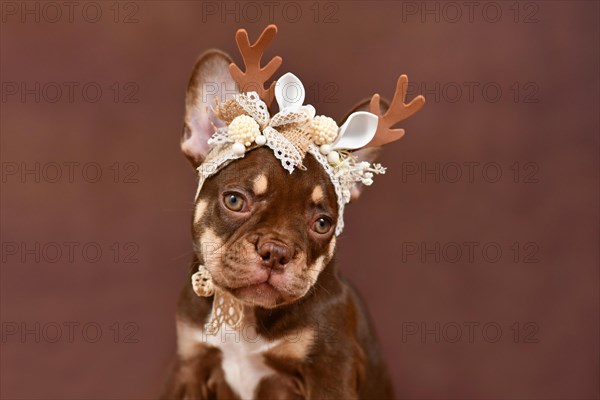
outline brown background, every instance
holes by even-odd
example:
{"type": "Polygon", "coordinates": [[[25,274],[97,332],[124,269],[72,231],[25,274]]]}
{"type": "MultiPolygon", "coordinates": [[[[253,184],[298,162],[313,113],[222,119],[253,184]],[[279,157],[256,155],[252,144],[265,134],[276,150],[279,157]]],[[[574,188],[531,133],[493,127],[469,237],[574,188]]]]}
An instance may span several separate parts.
{"type": "MultiPolygon", "coordinates": [[[[517,16],[513,2],[480,3],[469,22],[469,9],[459,4],[462,18],[441,2],[305,2],[286,7],[276,1],[272,19],[264,2],[257,2],[261,14],[239,2],[119,2],[117,21],[113,2],[96,2],[103,13],[98,23],[87,22],[81,15],[86,2],[77,2],[72,23],[65,7],[55,23],[55,11],[38,2],[40,20],[24,15],[22,2],[9,2],[21,8],[15,16],[3,8],[1,35],[1,75],[3,90],[1,121],[2,190],[1,349],[1,397],[7,399],[146,399],[155,397],[175,347],[174,309],[191,254],[190,222],[196,177],[178,150],[185,87],[196,56],[209,47],[221,48],[236,57],[234,29],[246,26],[253,38],[271,20],[281,29],[268,55],[281,54],[285,61],[280,73],[290,70],[301,77],[318,112],[340,118],[356,101],[378,91],[389,97],[399,73],[407,73],[413,82],[426,84],[427,107],[404,125],[408,136],[386,149],[381,161],[390,168],[346,214],[347,225],[338,250],[341,270],[360,290],[369,304],[393,376],[398,398],[491,398],[581,399],[599,396],[598,251],[599,3],[558,1],[519,3],[517,16]],[[94,103],[82,97],[82,87],[92,81],[102,87],[102,98],[94,103]],[[81,177],[86,163],[99,163],[103,177],[95,184],[81,177]],[[34,89],[40,83],[39,103],[33,94],[7,94],[13,83],[34,89]],[[406,175],[414,166],[445,171],[437,183],[434,175],[406,175]],[[81,255],[84,244],[93,258],[93,242],[103,250],[100,262],[89,262],[81,255]],[[403,253],[403,247],[435,248],[437,242],[441,250],[422,256],[403,253]],[[11,168],[34,168],[37,161],[41,175],[7,175],[11,168]],[[406,335],[408,328],[421,325],[440,334],[406,335]],[[237,10],[224,16],[203,13],[203,7],[237,10]],[[138,247],[132,263],[124,263],[129,241],[138,247]],[[133,82],[137,103],[125,103],[123,96],[132,90],[126,83],[133,82]],[[78,83],[71,102],[64,82],[78,83]],[[410,14],[413,8],[439,10],[437,14],[410,14]],[[78,242],[72,261],[69,257],[66,242],[78,242]],[[60,181],[51,183],[56,171],[52,163],[62,165],[60,181]],[[67,162],[79,162],[69,183],[67,162]],[[39,258],[21,251],[39,244],[39,258]],[[53,81],[65,89],[56,103],[53,81]],[[121,97],[115,102],[111,86],[117,81],[121,97]],[[93,344],[93,322],[103,333],[93,344]],[[476,163],[471,182],[465,163],[476,163]],[[468,242],[476,242],[472,261],[468,256],[468,242]],[[117,241],[120,251],[115,262],[111,245],[117,241]],[[71,341],[65,323],[76,323],[71,341]],[[502,175],[497,183],[485,181],[495,177],[498,165],[502,175]],[[469,340],[468,322],[475,324],[473,340],[469,340]],[[55,254],[55,242],[64,253],[52,263],[55,254]],[[502,336],[494,343],[495,326],[502,328],[502,336]],[[138,182],[124,183],[128,170],[138,182]],[[514,324],[520,322],[520,334],[515,343],[514,324]],[[119,162],[118,184],[111,165],[119,162]],[[517,184],[511,166],[519,162],[517,184]],[[497,246],[503,251],[498,261],[493,263],[497,246]],[[453,183],[458,164],[463,176],[453,183]],[[456,325],[463,331],[455,344],[456,325]],[[457,246],[464,252],[454,263],[457,246]],[[123,23],[130,13],[137,22],[123,23]],[[469,99],[468,86],[478,85],[469,99]],[[503,14],[492,23],[498,7],[503,14]],[[117,324],[121,335],[113,342],[117,324]],[[503,94],[494,101],[497,86],[503,94]]],[[[86,177],[94,176],[93,164],[86,177]]]]}

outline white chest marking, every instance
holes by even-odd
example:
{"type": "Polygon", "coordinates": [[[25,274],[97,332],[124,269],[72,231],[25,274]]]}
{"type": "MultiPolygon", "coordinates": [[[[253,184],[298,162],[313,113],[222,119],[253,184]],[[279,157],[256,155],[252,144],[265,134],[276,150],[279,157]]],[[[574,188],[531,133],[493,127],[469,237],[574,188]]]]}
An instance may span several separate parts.
{"type": "Polygon", "coordinates": [[[268,341],[256,334],[252,326],[246,326],[240,332],[226,325],[215,335],[205,334],[202,330],[188,325],[184,327],[180,325],[177,330],[182,334],[182,330],[188,330],[186,337],[200,343],[220,349],[222,353],[222,366],[227,384],[244,400],[253,399],[256,388],[261,380],[265,377],[273,374],[276,372],[265,364],[263,354],[277,345],[279,341],[268,341]]]}

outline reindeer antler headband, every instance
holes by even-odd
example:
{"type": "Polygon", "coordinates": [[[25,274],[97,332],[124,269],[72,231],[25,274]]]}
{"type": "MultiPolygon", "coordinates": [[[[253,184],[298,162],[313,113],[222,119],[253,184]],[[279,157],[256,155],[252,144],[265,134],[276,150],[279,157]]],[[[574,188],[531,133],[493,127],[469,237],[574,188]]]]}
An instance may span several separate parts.
{"type": "Polygon", "coordinates": [[[246,30],[240,28],[236,34],[236,41],[244,61],[245,72],[233,63],[228,67],[241,92],[223,103],[216,102],[213,110],[218,118],[227,126],[217,129],[208,142],[211,149],[205,160],[198,168],[200,179],[198,194],[204,180],[214,174],[231,161],[244,157],[246,152],[260,146],[266,146],[273,150],[275,157],[281,161],[283,167],[291,173],[297,168],[304,169],[302,161],[308,152],[321,164],[331,179],[337,196],[339,212],[335,235],[342,233],[344,207],[350,200],[351,189],[356,183],[371,184],[374,174],[384,174],[386,169],[379,164],[371,164],[365,161],[359,162],[352,152],[362,148],[381,146],[399,139],[404,135],[404,129],[392,129],[392,126],[416,113],[425,103],[424,96],[417,96],[409,104],[404,104],[408,79],[405,74],[399,77],[392,102],[387,113],[381,114],[379,94],[373,94],[370,104],[370,112],[361,111],[352,113],[340,128],[331,117],[317,115],[313,106],[304,104],[305,91],[300,79],[288,72],[266,88],[266,83],[282,63],[281,57],[275,57],[261,68],[261,59],[267,47],[277,33],[276,25],[268,25],[254,44],[250,44],[246,30]],[[280,111],[271,117],[268,109],[274,97],[277,101],[280,111]]]}

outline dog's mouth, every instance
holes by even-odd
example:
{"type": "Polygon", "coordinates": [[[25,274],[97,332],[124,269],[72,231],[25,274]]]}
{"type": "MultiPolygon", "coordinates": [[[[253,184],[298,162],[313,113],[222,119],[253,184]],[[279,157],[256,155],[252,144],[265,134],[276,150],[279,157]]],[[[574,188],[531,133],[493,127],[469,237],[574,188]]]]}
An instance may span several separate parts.
{"type": "Polygon", "coordinates": [[[264,306],[275,306],[279,304],[283,301],[283,296],[280,290],[267,280],[263,282],[257,283],[231,290],[231,293],[237,298],[244,302],[264,306]]]}
{"type": "Polygon", "coordinates": [[[228,285],[221,282],[215,282],[215,284],[231,294],[240,301],[248,305],[265,307],[266,308],[272,308],[292,301],[295,297],[287,290],[287,286],[282,278],[281,274],[269,273],[269,271],[264,271],[260,276],[256,276],[243,282],[228,285]]]}

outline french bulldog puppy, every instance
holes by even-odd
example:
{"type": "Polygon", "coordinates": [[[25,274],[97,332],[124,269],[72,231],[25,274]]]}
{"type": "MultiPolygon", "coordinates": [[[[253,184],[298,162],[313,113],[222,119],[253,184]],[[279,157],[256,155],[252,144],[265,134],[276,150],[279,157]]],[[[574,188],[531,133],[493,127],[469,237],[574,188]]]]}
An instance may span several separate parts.
{"type": "MultiPolygon", "coordinates": [[[[179,301],[177,314],[178,350],[177,360],[163,399],[393,399],[392,386],[365,308],[355,291],[340,276],[335,261],[336,237],[334,233],[338,214],[336,195],[330,178],[312,155],[307,154],[303,162],[305,170],[296,169],[292,174],[283,169],[271,150],[263,147],[251,151],[205,181],[196,201],[192,229],[195,254],[190,271],[190,277],[201,263],[210,270],[215,286],[229,293],[244,304],[244,329],[222,329],[214,336],[202,331],[211,311],[213,298],[198,297],[188,282],[179,301]]],[[[223,52],[211,51],[200,57],[195,66],[188,88],[182,150],[195,167],[199,166],[208,150],[206,143],[214,131],[215,120],[209,105],[212,99],[204,90],[218,88],[217,96],[223,101],[236,85],[227,69],[232,60],[223,52]]]]}
{"type": "MultiPolygon", "coordinates": [[[[196,63],[188,86],[181,150],[201,175],[195,203],[192,227],[194,257],[190,270],[190,279],[183,290],[176,315],[178,342],[177,357],[163,399],[393,399],[392,385],[365,307],[357,294],[340,275],[335,261],[336,239],[342,228],[340,214],[346,201],[359,195],[361,187],[353,182],[370,184],[373,173],[385,172],[380,166],[371,164],[383,145],[402,138],[404,130],[391,128],[417,111],[425,104],[422,95],[405,104],[407,76],[400,76],[390,107],[376,95],[354,109],[370,111],[349,114],[348,123],[338,128],[334,120],[314,116],[314,107],[302,105],[304,96],[291,107],[275,84],[264,86],[282,62],[277,56],[262,67],[261,56],[278,29],[270,24],[252,46],[245,30],[238,30],[236,39],[244,60],[245,72],[241,71],[224,52],[214,50],[204,53],[196,63]],[[296,143],[291,140],[311,140],[311,152],[305,152],[295,169],[283,158],[278,143],[296,143]],[[269,121],[263,117],[275,96],[281,112],[269,121]],[[334,171],[365,174],[361,180],[350,174],[343,189],[334,171]],[[332,151],[331,143],[337,149],[354,149],[351,156],[332,151]],[[297,128],[289,115],[311,123],[297,128]],[[216,159],[221,161],[210,174],[202,172],[216,159]],[[345,134],[353,123],[359,126],[347,140],[345,134]],[[222,139],[225,147],[210,147],[222,139]],[[290,136],[270,130],[273,126],[290,136]],[[286,121],[279,125],[269,125],[274,121],[286,121]]],[[[295,80],[295,76],[286,73],[280,80],[295,80]]]]}

